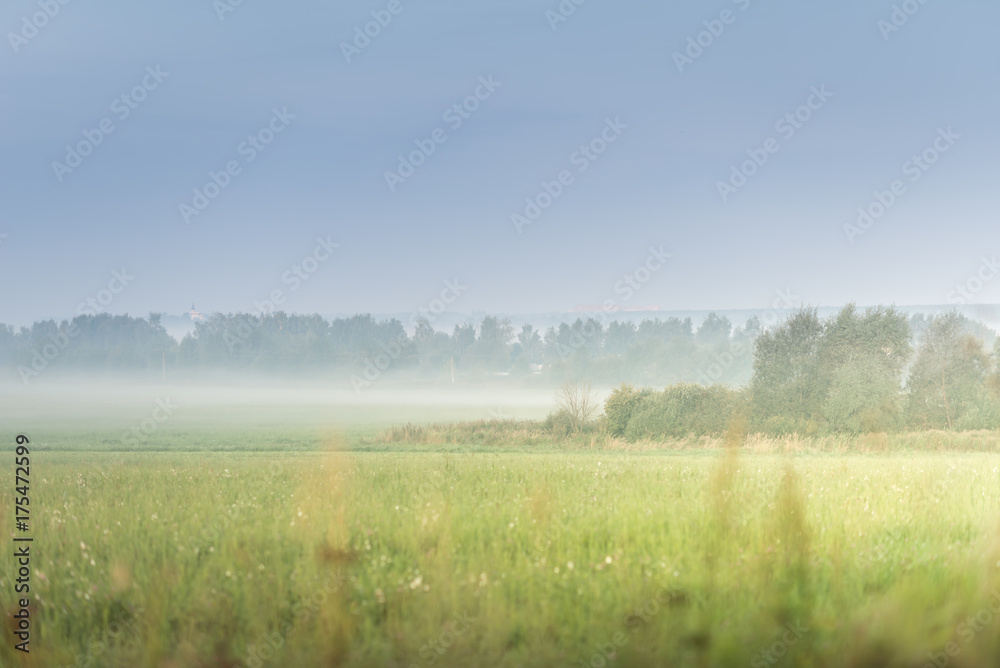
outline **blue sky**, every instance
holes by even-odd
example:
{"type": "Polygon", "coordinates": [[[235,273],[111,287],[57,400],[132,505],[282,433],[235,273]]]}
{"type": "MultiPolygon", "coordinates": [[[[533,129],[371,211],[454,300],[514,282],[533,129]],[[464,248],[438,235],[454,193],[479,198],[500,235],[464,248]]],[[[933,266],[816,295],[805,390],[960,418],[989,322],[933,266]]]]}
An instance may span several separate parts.
{"type": "MultiPolygon", "coordinates": [[[[622,298],[614,286],[646,263],[651,245],[671,254],[629,303],[667,309],[765,308],[789,288],[809,304],[945,304],[998,250],[996,156],[1000,153],[998,6],[984,1],[779,3],[772,0],[655,3],[588,0],[556,24],[559,2],[429,0],[270,3],[247,0],[223,13],[211,0],[182,3],[11,0],[0,9],[0,322],[23,324],[39,317],[70,317],[124,269],[133,277],[104,307],[112,313],[253,310],[253,302],[281,290],[282,309],[297,312],[415,312],[439,295],[449,279],[468,286],[450,307],[461,312],[567,311],[577,305],[622,298]],[[724,202],[718,185],[771,138],[777,150],[724,202]],[[532,223],[518,230],[511,219],[566,171],[572,179],[532,223]],[[239,170],[197,216],[181,212],[230,162],[239,170]],[[114,125],[71,172],[54,165],[105,121],[114,125]],[[846,233],[897,179],[902,187],[893,202],[862,234],[846,233]],[[435,149],[404,181],[387,186],[386,174],[421,144],[435,149]],[[342,46],[373,20],[392,17],[348,62],[342,46]],[[288,275],[317,249],[317,237],[339,245],[297,282],[288,275]],[[283,121],[251,162],[246,140],[265,131],[277,109],[283,121]],[[615,140],[592,160],[577,152],[617,122],[615,140]],[[679,71],[674,53],[687,50],[689,37],[707,45],[679,71]],[[775,123],[812,101],[791,137],[775,123]],[[33,32],[25,23],[42,5],[59,8],[33,32]],[[459,128],[446,110],[477,94],[459,128]],[[935,162],[915,171],[904,165],[927,150],[935,162]],[[831,96],[820,104],[811,91],[825,87],[831,96]]],[[[1000,280],[985,279],[966,301],[1000,303],[1000,280]]]]}

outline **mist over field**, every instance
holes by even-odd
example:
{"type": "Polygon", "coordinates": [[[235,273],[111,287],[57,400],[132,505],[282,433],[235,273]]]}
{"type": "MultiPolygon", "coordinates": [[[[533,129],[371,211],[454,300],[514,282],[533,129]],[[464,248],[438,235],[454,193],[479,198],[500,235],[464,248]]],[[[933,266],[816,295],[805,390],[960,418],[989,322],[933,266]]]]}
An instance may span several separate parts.
{"type": "MultiPolygon", "coordinates": [[[[350,389],[317,382],[276,378],[234,379],[228,382],[218,377],[210,383],[137,383],[134,378],[83,377],[56,381],[27,390],[17,384],[0,385],[0,418],[20,423],[28,433],[40,430],[58,432],[57,444],[71,449],[130,450],[141,444],[142,449],[200,449],[201,439],[185,444],[183,435],[197,430],[223,434],[234,428],[245,430],[256,443],[270,448],[309,449],[320,448],[325,439],[342,438],[344,434],[373,431],[396,423],[504,419],[543,419],[554,407],[552,388],[439,388],[416,391],[407,385],[377,388],[359,395],[350,389]],[[265,437],[249,433],[265,428],[273,442],[265,443],[265,437]],[[142,421],[155,421],[156,429],[142,432],[142,421]],[[310,435],[306,443],[293,444],[303,433],[310,435]],[[130,431],[136,427],[140,433],[138,437],[130,431]]],[[[58,447],[43,440],[38,446],[58,447]]],[[[233,441],[232,449],[248,445],[233,441]]]]}
{"type": "Polygon", "coordinates": [[[0,668],[403,668],[642,667],[977,668],[1000,665],[1000,312],[996,169],[1000,146],[998,3],[981,0],[845,0],[835,3],[555,0],[120,3],[109,0],[9,0],[0,7],[0,620],[0,668]]]}

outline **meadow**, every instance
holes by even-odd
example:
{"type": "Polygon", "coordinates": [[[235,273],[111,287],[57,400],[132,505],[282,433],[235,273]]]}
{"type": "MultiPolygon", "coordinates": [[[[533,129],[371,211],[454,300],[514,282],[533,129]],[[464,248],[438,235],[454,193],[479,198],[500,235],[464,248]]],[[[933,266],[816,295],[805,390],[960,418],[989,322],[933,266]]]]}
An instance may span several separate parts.
{"type": "MultiPolygon", "coordinates": [[[[998,665],[1000,592],[1000,471],[996,454],[747,456],[712,453],[432,454],[331,452],[292,454],[45,454],[36,460],[36,644],[28,665],[6,643],[0,653],[5,665],[70,666],[310,666],[731,665],[920,666],[956,642],[955,666],[998,665]]],[[[4,553],[2,573],[12,573],[12,555],[4,553]]],[[[4,513],[3,532],[11,535],[9,513],[4,513]]]]}
{"type": "MultiPolygon", "coordinates": [[[[234,420],[211,425],[206,414],[166,422],[139,451],[108,447],[101,424],[73,418],[31,425],[42,448],[32,454],[32,652],[16,653],[8,630],[0,651],[2,666],[202,667],[315,666],[903,666],[1000,666],[1000,449],[991,433],[858,439],[856,452],[844,441],[747,438],[613,447],[568,446],[447,448],[401,442],[382,429],[407,411],[393,410],[377,424],[340,431],[301,426],[296,448],[284,441],[260,448],[267,438],[234,420]],[[260,442],[243,443],[251,431],[260,442]]],[[[0,603],[8,614],[13,608],[13,550],[4,549],[0,562],[0,603]]],[[[13,515],[5,493],[0,532],[14,536],[13,515]]]]}

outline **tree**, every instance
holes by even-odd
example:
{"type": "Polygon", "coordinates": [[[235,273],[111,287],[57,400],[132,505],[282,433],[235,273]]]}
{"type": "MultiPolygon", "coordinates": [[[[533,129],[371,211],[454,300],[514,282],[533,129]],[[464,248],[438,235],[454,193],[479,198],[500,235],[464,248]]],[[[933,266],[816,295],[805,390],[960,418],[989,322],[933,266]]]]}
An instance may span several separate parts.
{"type": "Polygon", "coordinates": [[[722,346],[728,343],[732,329],[732,323],[725,316],[720,316],[713,312],[706,317],[697,331],[696,337],[699,344],[715,348],[722,346]]]}
{"type": "Polygon", "coordinates": [[[826,389],[817,382],[819,365],[818,353],[824,329],[815,309],[801,308],[775,329],[766,331],[757,339],[754,350],[753,377],[751,381],[751,396],[752,416],[764,431],[790,432],[795,431],[816,431],[821,418],[826,389]]]}
{"type": "Polygon", "coordinates": [[[505,371],[509,369],[510,363],[510,344],[514,335],[512,326],[508,319],[500,319],[494,316],[486,316],[481,323],[479,336],[474,347],[474,351],[478,363],[487,371],[505,371]]]}
{"type": "Polygon", "coordinates": [[[426,317],[419,317],[416,322],[413,340],[418,345],[427,343],[433,339],[435,331],[426,317]]]}
{"type": "Polygon", "coordinates": [[[969,334],[963,333],[963,318],[954,311],[934,318],[924,333],[907,383],[909,420],[912,425],[927,428],[954,428],[959,420],[982,401],[986,394],[986,380],[991,361],[984,350],[982,341],[969,334]]]}
{"type": "Polygon", "coordinates": [[[642,400],[654,392],[650,389],[637,390],[632,384],[623,383],[614,389],[606,400],[604,406],[605,417],[608,431],[612,436],[624,436],[629,420],[642,400]]]}
{"type": "Polygon", "coordinates": [[[518,335],[517,340],[521,347],[522,353],[530,363],[538,363],[540,360],[541,346],[542,342],[539,333],[529,324],[525,323],[522,327],[521,331],[518,335]]]}
{"type": "Polygon", "coordinates": [[[574,381],[570,381],[563,384],[556,393],[554,398],[560,412],[564,413],[569,421],[570,427],[573,432],[580,432],[586,424],[590,422],[600,405],[597,399],[596,393],[590,383],[574,381]]]}
{"type": "Polygon", "coordinates": [[[993,364],[990,375],[988,380],[990,389],[993,394],[994,398],[1000,397],[1000,337],[995,339],[993,349],[993,364]]]}
{"type": "Polygon", "coordinates": [[[755,346],[752,392],[753,417],[765,431],[814,433],[821,430],[856,432],[893,429],[899,426],[902,412],[900,399],[903,369],[911,353],[909,324],[905,316],[893,308],[877,307],[860,314],[852,303],[821,323],[815,309],[800,309],[778,328],[760,335],[755,346]]]}
{"type": "Polygon", "coordinates": [[[893,308],[876,307],[859,314],[853,304],[849,304],[825,323],[823,337],[818,351],[819,359],[817,383],[826,388],[824,415],[827,429],[838,431],[862,432],[894,430],[900,426],[902,407],[901,403],[902,371],[911,354],[909,323],[904,315],[893,308]]]}
{"type": "Polygon", "coordinates": [[[833,372],[824,408],[824,416],[830,430],[858,433],[882,431],[894,431],[900,427],[902,410],[900,387],[897,377],[888,372],[868,356],[859,355],[847,360],[833,372]]]}
{"type": "Polygon", "coordinates": [[[465,360],[463,359],[473,346],[475,342],[475,328],[472,324],[460,325],[455,324],[451,339],[452,353],[455,359],[459,360],[464,364],[465,360]]]}
{"type": "Polygon", "coordinates": [[[635,324],[631,322],[624,322],[612,321],[607,328],[604,339],[604,354],[619,357],[624,355],[635,340],[637,330],[635,324]]]}

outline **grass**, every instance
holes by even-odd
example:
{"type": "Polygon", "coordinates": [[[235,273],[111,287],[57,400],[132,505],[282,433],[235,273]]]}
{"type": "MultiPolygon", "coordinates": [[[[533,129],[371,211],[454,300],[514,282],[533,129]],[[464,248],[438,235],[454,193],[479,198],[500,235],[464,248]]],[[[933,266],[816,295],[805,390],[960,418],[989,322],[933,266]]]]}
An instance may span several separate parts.
{"type": "MultiPolygon", "coordinates": [[[[594,432],[576,436],[557,435],[541,421],[550,407],[538,402],[495,406],[462,397],[396,404],[396,395],[366,404],[317,392],[278,404],[254,404],[258,390],[214,400],[196,388],[149,388],[124,396],[52,401],[50,394],[0,393],[0,418],[32,436],[32,654],[14,653],[9,632],[0,646],[0,666],[185,668],[287,666],[698,666],[1000,666],[1000,441],[996,432],[947,432],[738,439],[702,438],[631,444],[594,432]],[[123,442],[121,434],[150,416],[155,400],[169,394],[181,408],[140,441],[123,442]]],[[[0,610],[14,610],[12,549],[0,550],[0,610]]],[[[0,494],[0,534],[14,535],[10,492],[0,494]]],[[[12,464],[2,478],[13,482],[12,464]]]]}
{"type": "Polygon", "coordinates": [[[373,436],[361,438],[357,448],[363,449],[375,446],[397,446],[404,449],[413,446],[452,446],[490,448],[506,450],[545,449],[606,448],[610,441],[600,429],[593,427],[579,433],[573,433],[548,426],[544,421],[504,419],[489,419],[464,422],[396,425],[380,431],[373,436]]]}
{"type": "MultiPolygon", "coordinates": [[[[495,420],[395,425],[359,439],[355,449],[412,449],[422,446],[491,449],[503,451],[529,451],[593,449],[634,452],[664,450],[672,451],[717,450],[725,448],[729,435],[713,436],[692,436],[652,441],[632,442],[624,439],[611,437],[599,423],[590,425],[579,433],[568,433],[539,420],[495,420]]],[[[1000,440],[996,431],[986,430],[955,432],[930,430],[919,432],[848,434],[836,434],[817,436],[751,434],[740,438],[740,449],[744,452],[758,454],[800,453],[981,452],[1000,454],[1000,440]]]]}
{"type": "MultiPolygon", "coordinates": [[[[1000,599],[990,599],[1000,588],[1000,456],[992,452],[909,452],[929,444],[903,439],[884,452],[846,453],[835,447],[749,447],[743,451],[700,450],[436,453],[378,452],[39,452],[32,463],[34,629],[30,662],[14,654],[8,637],[0,648],[0,665],[188,668],[204,666],[715,666],[919,666],[944,657],[952,667],[1000,664],[1000,599]]],[[[0,604],[11,610],[12,550],[4,550],[0,563],[0,604]]],[[[0,530],[11,536],[13,515],[4,496],[0,530]]],[[[968,438],[977,448],[987,450],[986,436],[968,438]]]]}

